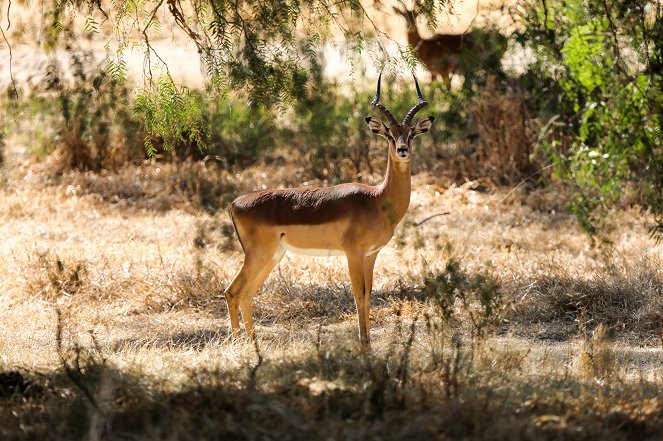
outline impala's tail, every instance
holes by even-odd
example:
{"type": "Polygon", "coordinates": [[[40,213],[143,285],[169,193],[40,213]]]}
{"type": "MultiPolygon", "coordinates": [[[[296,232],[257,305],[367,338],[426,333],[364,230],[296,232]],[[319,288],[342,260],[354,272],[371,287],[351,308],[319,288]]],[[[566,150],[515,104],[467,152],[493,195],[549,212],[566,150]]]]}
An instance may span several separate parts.
{"type": "Polygon", "coordinates": [[[245,251],[244,243],[243,242],[238,229],[235,221],[234,210],[234,201],[230,206],[229,210],[231,219],[233,224],[233,228],[234,228],[239,241],[243,251],[245,251]]]}

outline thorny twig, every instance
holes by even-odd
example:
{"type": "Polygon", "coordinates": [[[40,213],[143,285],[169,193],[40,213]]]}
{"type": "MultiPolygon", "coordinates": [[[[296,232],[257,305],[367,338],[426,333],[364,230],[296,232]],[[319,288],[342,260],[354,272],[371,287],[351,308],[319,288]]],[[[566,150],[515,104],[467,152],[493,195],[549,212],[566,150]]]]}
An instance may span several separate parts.
{"type": "MultiPolygon", "coordinates": [[[[12,86],[13,91],[15,99],[18,99],[18,92],[13,71],[13,56],[12,47],[8,40],[4,30],[0,26],[0,32],[9,50],[9,69],[12,86]]],[[[9,31],[11,24],[10,16],[11,0],[9,0],[7,8],[7,22],[8,22],[6,30],[9,31]]]]}

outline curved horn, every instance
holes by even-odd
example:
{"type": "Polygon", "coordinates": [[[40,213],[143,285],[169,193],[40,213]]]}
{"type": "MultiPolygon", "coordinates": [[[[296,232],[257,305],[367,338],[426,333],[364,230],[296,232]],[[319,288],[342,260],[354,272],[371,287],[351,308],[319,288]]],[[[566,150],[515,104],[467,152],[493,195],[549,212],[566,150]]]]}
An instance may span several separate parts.
{"type": "Polygon", "coordinates": [[[408,112],[403,121],[403,125],[404,124],[410,125],[414,116],[418,111],[422,109],[428,105],[427,101],[424,98],[422,94],[415,75],[413,75],[415,82],[419,102],[408,112]]]}
{"type": "Polygon", "coordinates": [[[398,122],[389,110],[381,104],[379,104],[380,94],[380,90],[381,78],[382,72],[380,72],[378,80],[376,95],[374,99],[370,104],[377,109],[387,117],[391,125],[398,125],[398,122]]]}

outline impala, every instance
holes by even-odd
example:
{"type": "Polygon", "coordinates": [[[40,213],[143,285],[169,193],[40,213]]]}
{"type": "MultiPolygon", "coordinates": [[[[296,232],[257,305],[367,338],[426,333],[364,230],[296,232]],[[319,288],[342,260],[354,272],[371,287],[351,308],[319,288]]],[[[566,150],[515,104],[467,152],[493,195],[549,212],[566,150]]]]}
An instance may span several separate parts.
{"type": "Polygon", "coordinates": [[[411,189],[411,145],[414,138],[430,129],[434,116],[429,116],[412,123],[414,115],[427,105],[415,77],[418,102],[399,124],[390,111],[380,103],[380,73],[375,99],[370,103],[387,118],[388,124],[369,116],[365,118],[372,132],[385,138],[388,143],[387,167],[384,179],[379,185],[373,186],[357,183],[348,183],[330,187],[278,189],[259,191],[241,196],[234,200],[230,209],[232,219],[245,256],[242,267],[224,293],[227,303],[232,332],[235,336],[239,334],[239,312],[241,312],[246,332],[255,339],[252,315],[252,300],[275,265],[279,263],[286,251],[315,256],[346,256],[358,317],[361,346],[369,346],[369,308],[374,266],[378,253],[390,240],[398,223],[403,219],[409,204],[411,189]]]}
{"type": "Polygon", "coordinates": [[[422,38],[418,31],[416,20],[416,14],[414,10],[404,10],[394,7],[394,11],[405,19],[408,26],[407,35],[408,43],[430,72],[433,78],[441,77],[447,87],[450,87],[452,74],[460,67],[460,55],[464,49],[470,45],[466,34],[437,34],[428,39],[422,38]]]}

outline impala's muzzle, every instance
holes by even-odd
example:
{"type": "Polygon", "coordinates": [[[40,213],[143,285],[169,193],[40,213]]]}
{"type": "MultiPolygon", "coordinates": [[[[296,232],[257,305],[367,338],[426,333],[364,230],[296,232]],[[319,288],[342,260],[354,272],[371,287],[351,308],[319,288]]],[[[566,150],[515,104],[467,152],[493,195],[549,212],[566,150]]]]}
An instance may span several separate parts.
{"type": "Polygon", "coordinates": [[[409,147],[408,149],[407,145],[399,145],[396,150],[397,154],[398,157],[404,159],[408,157],[409,153],[409,147]]]}

